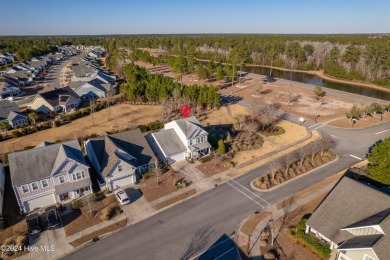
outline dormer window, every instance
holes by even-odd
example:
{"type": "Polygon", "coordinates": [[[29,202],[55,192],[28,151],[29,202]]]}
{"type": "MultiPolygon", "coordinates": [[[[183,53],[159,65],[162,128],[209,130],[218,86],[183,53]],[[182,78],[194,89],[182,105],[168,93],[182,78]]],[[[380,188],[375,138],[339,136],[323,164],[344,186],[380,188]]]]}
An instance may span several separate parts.
{"type": "Polygon", "coordinates": [[[122,172],[122,165],[118,165],[118,172],[122,172]]]}

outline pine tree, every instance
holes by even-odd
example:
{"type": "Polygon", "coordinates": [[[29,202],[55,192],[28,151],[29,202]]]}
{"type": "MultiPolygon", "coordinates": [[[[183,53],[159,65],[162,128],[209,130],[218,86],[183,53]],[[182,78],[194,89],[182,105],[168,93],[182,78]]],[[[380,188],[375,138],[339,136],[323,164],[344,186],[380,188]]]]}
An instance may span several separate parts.
{"type": "Polygon", "coordinates": [[[382,142],[373,147],[371,154],[368,157],[369,164],[368,168],[369,172],[369,177],[385,185],[390,185],[390,136],[382,142]]]}

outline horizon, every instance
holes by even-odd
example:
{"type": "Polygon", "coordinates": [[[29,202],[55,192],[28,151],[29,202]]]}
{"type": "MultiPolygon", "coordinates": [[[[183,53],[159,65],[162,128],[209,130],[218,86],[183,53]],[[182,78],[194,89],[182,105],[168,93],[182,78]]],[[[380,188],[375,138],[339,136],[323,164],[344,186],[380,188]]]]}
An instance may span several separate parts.
{"type": "Polygon", "coordinates": [[[4,21],[11,21],[0,29],[0,36],[77,36],[130,35],[221,34],[259,34],[288,35],[317,34],[321,35],[372,34],[390,34],[390,2],[383,0],[372,2],[365,0],[356,0],[317,2],[307,0],[293,1],[281,0],[270,2],[251,1],[239,2],[217,0],[210,2],[205,0],[195,1],[187,1],[169,0],[162,2],[148,0],[140,2],[119,0],[111,2],[86,0],[80,2],[69,0],[65,3],[40,0],[33,2],[25,0],[15,2],[7,2],[3,4],[4,13],[3,17],[4,21]]]}

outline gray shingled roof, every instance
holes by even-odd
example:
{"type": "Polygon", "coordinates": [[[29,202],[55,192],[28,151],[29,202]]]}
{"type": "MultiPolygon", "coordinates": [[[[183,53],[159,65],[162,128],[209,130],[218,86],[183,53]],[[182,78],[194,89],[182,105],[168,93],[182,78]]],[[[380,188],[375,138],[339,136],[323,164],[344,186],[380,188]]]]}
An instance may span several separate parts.
{"type": "Polygon", "coordinates": [[[166,156],[168,156],[178,154],[186,151],[187,149],[178,136],[174,129],[168,129],[166,130],[162,130],[158,132],[152,133],[152,135],[158,143],[166,156]]]}
{"type": "Polygon", "coordinates": [[[344,228],[345,229],[353,228],[358,227],[367,226],[378,225],[387,218],[390,213],[390,208],[373,215],[366,218],[350,225],[344,228]]]}
{"type": "Polygon", "coordinates": [[[125,161],[130,164],[136,167],[140,165],[148,164],[157,160],[148,144],[140,130],[137,127],[137,129],[115,134],[103,136],[101,137],[90,139],[91,144],[100,166],[102,175],[105,178],[116,163],[119,159],[125,161]],[[114,151],[119,149],[127,153],[137,160],[128,160],[114,151]]]}
{"type": "Polygon", "coordinates": [[[20,120],[21,119],[26,119],[27,121],[27,117],[24,115],[18,112],[11,111],[9,114],[8,118],[7,119],[8,121],[12,121],[16,119],[20,120]]]}
{"type": "Polygon", "coordinates": [[[0,121],[3,120],[7,119],[11,111],[18,112],[19,112],[19,109],[16,103],[15,102],[11,102],[7,100],[0,100],[0,121]]]}
{"type": "Polygon", "coordinates": [[[385,236],[384,236],[377,242],[376,243],[373,248],[376,254],[379,258],[380,259],[388,259],[390,255],[390,215],[388,215],[384,221],[382,221],[380,225],[385,234],[385,236]]]}
{"type": "Polygon", "coordinates": [[[308,220],[306,224],[313,228],[332,241],[338,244],[352,237],[352,235],[347,231],[339,230],[343,228],[368,218],[371,216],[390,208],[390,196],[375,189],[344,176],[341,181],[337,184],[328,196],[324,200],[308,220]]]}
{"type": "Polygon", "coordinates": [[[384,235],[380,234],[382,235],[375,235],[357,236],[352,238],[348,240],[343,243],[338,248],[339,250],[348,249],[367,248],[372,248],[384,235]]]}
{"type": "Polygon", "coordinates": [[[52,106],[57,106],[60,104],[60,100],[59,97],[61,96],[65,96],[67,95],[72,96],[78,99],[79,99],[79,97],[76,92],[75,92],[69,87],[65,87],[61,88],[43,92],[36,94],[39,95],[43,98],[52,106]]]}
{"type": "Polygon", "coordinates": [[[202,126],[198,120],[193,116],[191,117],[186,118],[175,120],[175,121],[186,136],[188,138],[192,138],[201,135],[206,134],[208,133],[204,130],[203,130],[202,126]]]}
{"type": "Polygon", "coordinates": [[[79,144],[77,140],[72,140],[64,143],[54,144],[23,151],[8,154],[12,185],[15,186],[30,182],[36,180],[47,178],[51,175],[55,167],[67,157],[81,164],[87,165],[81,152],[79,144]]]}

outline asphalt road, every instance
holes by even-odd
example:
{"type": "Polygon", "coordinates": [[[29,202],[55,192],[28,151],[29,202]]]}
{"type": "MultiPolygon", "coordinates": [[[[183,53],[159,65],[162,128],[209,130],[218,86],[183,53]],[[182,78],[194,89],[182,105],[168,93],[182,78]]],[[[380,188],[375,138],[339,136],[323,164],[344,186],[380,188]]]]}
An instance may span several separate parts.
{"type": "MultiPolygon", "coordinates": [[[[330,127],[306,120],[303,124],[311,129],[315,129],[324,134],[328,134],[338,141],[336,152],[340,157],[338,161],[332,163],[285,185],[273,191],[265,193],[249,191],[249,183],[253,179],[267,173],[267,166],[260,167],[202,194],[114,234],[63,258],[66,259],[144,259],[237,259],[235,246],[231,239],[239,223],[247,216],[255,211],[259,211],[272,204],[348,167],[364,158],[368,148],[378,140],[385,137],[390,136],[390,123],[361,130],[348,130],[330,127]]],[[[292,116],[288,116],[289,120],[296,122],[300,119],[292,116]]]]}

